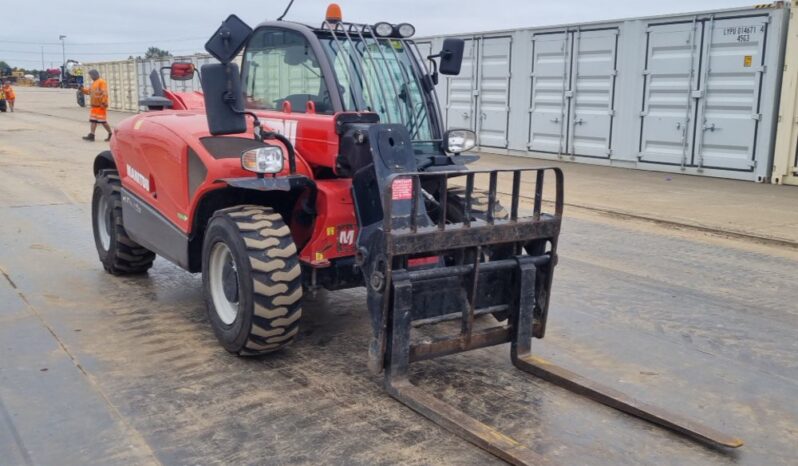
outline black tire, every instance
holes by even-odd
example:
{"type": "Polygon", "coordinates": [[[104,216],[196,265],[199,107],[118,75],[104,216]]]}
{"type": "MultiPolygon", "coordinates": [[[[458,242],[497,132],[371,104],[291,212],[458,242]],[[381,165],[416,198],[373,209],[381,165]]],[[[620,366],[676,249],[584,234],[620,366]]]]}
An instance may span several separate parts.
{"type": "MultiPolygon", "coordinates": [[[[453,187],[448,190],[447,219],[454,222],[462,222],[464,217],[466,192],[464,187],[453,187]]],[[[489,192],[475,188],[472,192],[471,199],[471,220],[486,220],[489,206],[489,192]]],[[[497,199],[494,205],[493,213],[496,220],[508,220],[510,215],[497,199]]]]}
{"type": "Polygon", "coordinates": [[[83,93],[79,88],[76,92],[76,96],[77,104],[81,107],[85,107],[86,103],[85,99],[85,95],[83,93]]]}
{"type": "Polygon", "coordinates": [[[153,252],[143,247],[130,238],[125,230],[123,223],[121,192],[121,183],[117,170],[105,169],[97,173],[92,200],[92,225],[95,242],[100,261],[108,272],[115,275],[138,274],[145,273],[152,266],[155,256],[153,252]]]}
{"type": "Polygon", "coordinates": [[[202,255],[203,292],[210,320],[215,334],[224,348],[233,353],[243,356],[253,356],[276,351],[290,344],[298,333],[303,289],[297,250],[289,229],[280,215],[267,207],[246,205],[217,211],[209,222],[204,239],[202,255]]]}

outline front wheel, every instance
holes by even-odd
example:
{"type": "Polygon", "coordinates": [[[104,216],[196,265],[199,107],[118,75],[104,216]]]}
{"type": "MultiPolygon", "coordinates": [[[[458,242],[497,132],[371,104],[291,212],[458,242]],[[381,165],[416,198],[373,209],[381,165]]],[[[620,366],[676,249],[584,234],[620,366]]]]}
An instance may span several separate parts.
{"type": "Polygon", "coordinates": [[[94,238],[100,261],[108,272],[115,275],[119,275],[143,273],[152,267],[155,257],[154,253],[135,242],[126,232],[123,222],[121,191],[121,182],[117,171],[111,169],[101,170],[97,175],[92,200],[92,222],[94,238]]]}
{"type": "Polygon", "coordinates": [[[215,334],[224,348],[233,353],[244,356],[258,355],[278,350],[290,344],[298,333],[301,314],[302,282],[297,250],[289,230],[280,215],[268,207],[258,206],[240,206],[218,211],[209,222],[203,245],[203,289],[209,317],[215,334]]]}

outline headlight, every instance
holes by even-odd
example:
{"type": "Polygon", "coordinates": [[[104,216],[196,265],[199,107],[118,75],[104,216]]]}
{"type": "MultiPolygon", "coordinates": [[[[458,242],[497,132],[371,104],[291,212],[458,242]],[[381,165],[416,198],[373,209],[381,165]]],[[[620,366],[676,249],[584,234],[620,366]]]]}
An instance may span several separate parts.
{"type": "Polygon", "coordinates": [[[393,34],[394,28],[390,23],[384,22],[380,22],[375,24],[373,30],[376,35],[382,37],[388,37],[393,34]]]}
{"type": "Polygon", "coordinates": [[[400,37],[405,38],[411,37],[415,34],[415,30],[414,26],[408,23],[402,23],[397,25],[396,29],[400,37]]]}
{"type": "Polygon", "coordinates": [[[451,129],[444,134],[443,143],[443,150],[448,153],[452,153],[456,154],[473,149],[476,145],[476,135],[472,130],[458,129],[451,129]]]}
{"type": "Polygon", "coordinates": [[[241,160],[241,165],[243,169],[257,173],[267,173],[272,174],[279,173],[283,168],[283,157],[282,148],[275,146],[268,146],[249,150],[242,153],[241,160]]]}

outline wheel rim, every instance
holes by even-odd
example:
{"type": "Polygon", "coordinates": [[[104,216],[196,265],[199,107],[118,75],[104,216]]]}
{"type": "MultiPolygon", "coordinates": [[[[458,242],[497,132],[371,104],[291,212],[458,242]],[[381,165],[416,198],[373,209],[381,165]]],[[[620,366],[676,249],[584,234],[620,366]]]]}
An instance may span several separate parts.
{"type": "Polygon", "coordinates": [[[210,291],[215,310],[221,321],[226,325],[231,325],[237,318],[239,311],[239,297],[240,289],[237,268],[229,247],[224,242],[217,242],[212,248],[209,261],[209,275],[210,291]]]}
{"type": "Polygon", "coordinates": [[[110,248],[111,236],[110,228],[111,224],[110,215],[111,217],[111,211],[107,196],[106,195],[102,195],[99,200],[97,211],[96,219],[98,235],[103,249],[107,252],[110,248]]]}

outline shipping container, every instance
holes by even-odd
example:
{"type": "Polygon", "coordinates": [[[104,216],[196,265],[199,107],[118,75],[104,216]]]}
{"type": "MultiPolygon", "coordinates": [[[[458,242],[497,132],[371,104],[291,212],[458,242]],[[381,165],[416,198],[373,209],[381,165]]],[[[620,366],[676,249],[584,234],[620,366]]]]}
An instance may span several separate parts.
{"type": "Polygon", "coordinates": [[[109,108],[113,110],[132,112],[137,112],[146,108],[139,106],[139,100],[152,95],[153,90],[149,74],[155,69],[160,73],[167,88],[180,92],[201,91],[200,73],[195,74],[193,80],[179,81],[170,81],[168,67],[174,62],[189,62],[194,64],[198,70],[205,64],[217,62],[210,55],[204,54],[195,55],[154,59],[135,59],[120,61],[92,63],[84,64],[83,69],[97,69],[106,80],[109,87],[109,108]]]}
{"type": "Polygon", "coordinates": [[[798,5],[798,0],[794,0],[790,16],[788,37],[786,47],[786,55],[783,75],[779,117],[772,178],[773,184],[785,184],[798,185],[798,16],[796,12],[798,5]]]}
{"type": "MultiPolygon", "coordinates": [[[[109,108],[113,110],[136,112],[139,108],[138,103],[137,78],[135,64],[134,60],[127,60],[123,61],[119,61],[85,64],[82,66],[86,70],[96,69],[107,82],[109,95],[109,108]]],[[[92,81],[87,71],[84,85],[90,85],[92,81]]]]}
{"type": "Polygon", "coordinates": [[[466,41],[461,75],[442,77],[437,87],[448,128],[469,128],[477,133],[481,150],[495,153],[766,182],[770,179],[790,4],[776,3],[745,8],[577,24],[419,38],[417,42],[422,53],[440,51],[444,37],[461,37],[466,41]]]}

